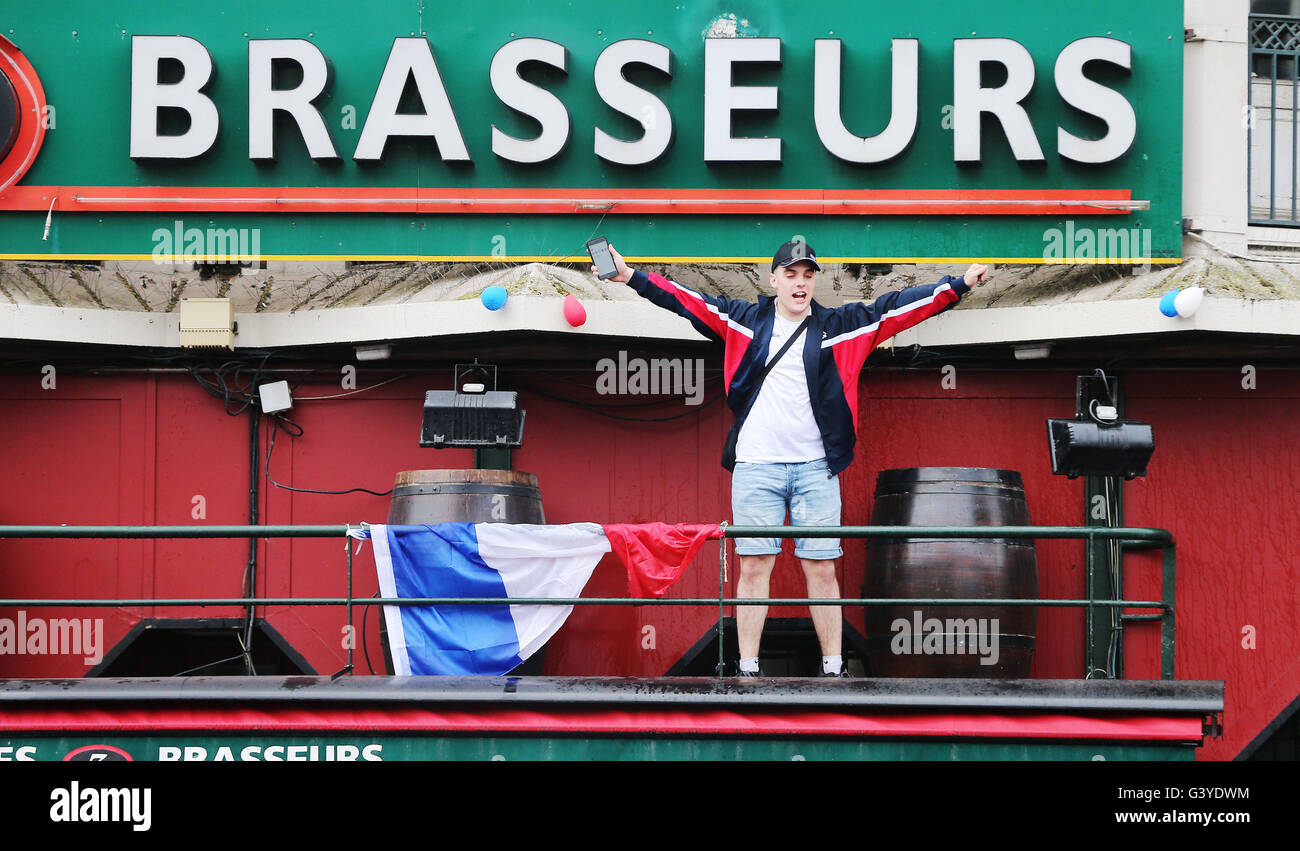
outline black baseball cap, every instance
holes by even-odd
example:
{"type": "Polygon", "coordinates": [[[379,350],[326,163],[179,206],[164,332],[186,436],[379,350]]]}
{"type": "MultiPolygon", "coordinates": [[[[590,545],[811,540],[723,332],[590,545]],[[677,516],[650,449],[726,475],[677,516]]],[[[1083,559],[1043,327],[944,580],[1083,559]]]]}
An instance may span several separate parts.
{"type": "Polygon", "coordinates": [[[805,261],[810,262],[817,271],[821,272],[822,268],[817,260],[814,249],[808,243],[801,241],[791,241],[783,244],[774,255],[771,268],[773,273],[778,266],[786,267],[798,262],[805,261]]]}

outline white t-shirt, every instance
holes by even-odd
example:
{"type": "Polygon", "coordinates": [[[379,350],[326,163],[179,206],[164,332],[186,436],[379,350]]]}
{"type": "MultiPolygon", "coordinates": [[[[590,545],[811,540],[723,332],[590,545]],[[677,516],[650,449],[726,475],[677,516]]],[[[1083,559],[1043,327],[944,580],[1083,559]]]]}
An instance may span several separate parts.
{"type": "MultiPolygon", "coordinates": [[[[741,462],[764,463],[800,463],[825,458],[825,451],[820,431],[813,414],[802,354],[807,333],[806,329],[766,377],[737,439],[736,460],[741,462]]],[[[789,321],[776,314],[768,354],[769,363],[802,321],[789,321]]]]}

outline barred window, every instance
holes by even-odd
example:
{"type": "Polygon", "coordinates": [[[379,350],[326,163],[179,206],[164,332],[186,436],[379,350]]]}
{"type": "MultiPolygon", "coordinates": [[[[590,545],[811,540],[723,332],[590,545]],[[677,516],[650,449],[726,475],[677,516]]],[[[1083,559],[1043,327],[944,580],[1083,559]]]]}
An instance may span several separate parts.
{"type": "Polygon", "coordinates": [[[1249,221],[1254,224],[1300,227],[1300,211],[1297,207],[1297,133],[1296,98],[1300,88],[1300,0],[1252,0],[1248,31],[1248,47],[1250,74],[1247,109],[1244,118],[1248,136],[1249,221]]]}

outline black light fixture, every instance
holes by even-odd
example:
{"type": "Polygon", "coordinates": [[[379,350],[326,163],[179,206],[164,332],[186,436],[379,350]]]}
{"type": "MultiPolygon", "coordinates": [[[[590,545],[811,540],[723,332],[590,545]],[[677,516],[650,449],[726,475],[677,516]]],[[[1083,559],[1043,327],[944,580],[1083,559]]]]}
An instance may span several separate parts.
{"type": "Polygon", "coordinates": [[[1076,381],[1076,415],[1074,419],[1048,419],[1047,424],[1052,473],[1073,478],[1080,476],[1121,476],[1127,480],[1146,475],[1146,468],[1154,450],[1153,430],[1150,425],[1139,421],[1119,419],[1112,388],[1103,371],[1098,369],[1095,375],[1079,377],[1076,381]],[[1099,394],[1086,392],[1085,385],[1099,380],[1110,405],[1099,404],[1099,394]]]}
{"type": "Polygon", "coordinates": [[[521,446],[525,412],[519,409],[516,391],[500,391],[496,390],[497,366],[475,362],[469,365],[457,364],[454,373],[454,390],[427,390],[424,403],[419,446],[437,448],[513,448],[521,446]],[[487,389],[489,379],[492,389],[487,389]]]}

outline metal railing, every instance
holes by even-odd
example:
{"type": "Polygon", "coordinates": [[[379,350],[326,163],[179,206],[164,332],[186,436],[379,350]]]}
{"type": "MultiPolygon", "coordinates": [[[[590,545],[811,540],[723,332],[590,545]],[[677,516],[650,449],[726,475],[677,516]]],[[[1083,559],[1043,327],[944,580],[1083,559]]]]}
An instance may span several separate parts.
{"type": "Polygon", "coordinates": [[[1248,31],[1248,102],[1243,121],[1247,130],[1249,223],[1300,228],[1300,212],[1297,207],[1298,184],[1297,153],[1297,95],[1300,91],[1300,18],[1272,15],[1250,15],[1248,31]]]}
{"type": "MultiPolygon", "coordinates": [[[[1174,679],[1176,545],[1170,532],[1162,529],[1130,527],[1014,526],[838,526],[834,527],[723,526],[724,538],[756,537],[953,539],[958,538],[1014,539],[1086,539],[1086,588],[1093,588],[1093,542],[1097,539],[1118,541],[1129,549],[1160,548],[1162,552],[1162,596],[1161,600],[1021,598],[729,598],[725,596],[727,546],[719,545],[719,592],[717,598],[509,598],[512,605],[579,605],[718,606],[719,675],[723,661],[723,610],[726,606],[771,605],[897,606],[901,605],[1078,607],[1093,610],[1110,608],[1158,610],[1150,613],[1122,614],[1122,621],[1161,621],[1161,679],[1174,679]]],[[[353,597],[353,543],[347,532],[360,527],[346,525],[184,526],[20,526],[0,526],[0,539],[23,538],[179,539],[184,538],[342,538],[346,552],[347,596],[314,598],[249,597],[220,598],[0,599],[0,607],[33,607],[266,606],[274,605],[345,606],[348,626],[353,626],[353,607],[359,605],[502,605],[502,598],[434,597],[411,598],[353,597]]],[[[354,641],[347,645],[347,664],[338,674],[354,670],[354,641]]],[[[1086,617],[1087,646],[1093,645],[1094,618],[1086,617]]]]}

